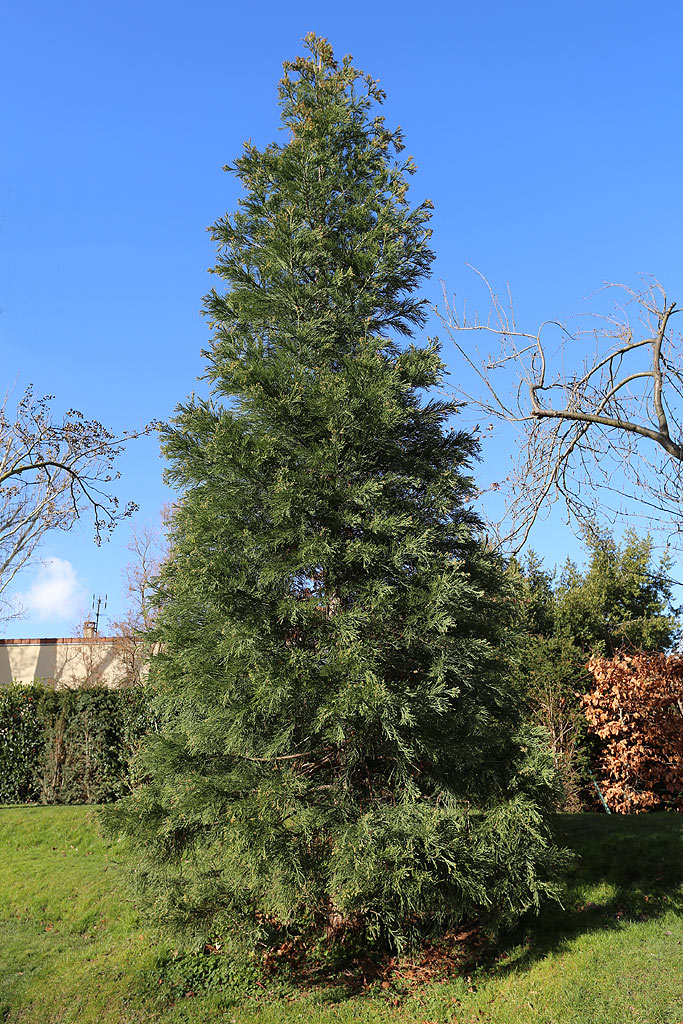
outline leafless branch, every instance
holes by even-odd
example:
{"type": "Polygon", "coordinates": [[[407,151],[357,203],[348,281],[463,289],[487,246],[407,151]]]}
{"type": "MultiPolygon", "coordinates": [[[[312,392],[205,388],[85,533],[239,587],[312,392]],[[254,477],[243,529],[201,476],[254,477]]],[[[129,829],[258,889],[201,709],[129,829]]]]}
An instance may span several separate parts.
{"type": "Polygon", "coordinates": [[[524,545],[535,522],[546,513],[554,499],[562,498],[570,516],[584,524],[598,516],[613,522],[622,514],[673,534],[683,532],[681,477],[683,466],[683,348],[680,335],[672,334],[672,319],[678,310],[655,279],[644,278],[640,289],[608,284],[617,299],[611,312],[573,318],[571,326],[558,320],[546,320],[535,333],[518,329],[510,297],[504,305],[486,279],[476,271],[486,290],[489,311],[483,319],[459,312],[444,293],[444,307],[435,311],[469,370],[473,385],[455,383],[451,389],[479,416],[518,427],[519,435],[518,459],[511,475],[494,486],[506,496],[503,519],[490,525],[500,544],[516,552],[524,545]],[[481,353],[472,342],[479,335],[499,340],[500,351],[481,353]]]}
{"type": "MultiPolygon", "coordinates": [[[[161,530],[148,525],[141,525],[133,528],[128,548],[133,558],[126,568],[126,581],[127,611],[123,618],[111,623],[112,632],[120,640],[120,654],[126,669],[126,677],[131,684],[141,682],[146,671],[150,652],[150,646],[147,634],[154,624],[156,611],[152,597],[155,578],[159,572],[166,550],[161,530]]],[[[162,524],[168,528],[172,514],[172,506],[166,506],[162,511],[162,524]]]]}
{"type": "Polygon", "coordinates": [[[54,420],[50,406],[51,396],[36,399],[30,386],[20,398],[15,408],[10,408],[11,394],[7,394],[0,408],[0,608],[0,618],[11,617],[13,612],[5,594],[17,573],[29,562],[45,533],[53,529],[67,530],[85,513],[93,514],[96,543],[123,517],[130,515],[136,507],[132,503],[120,510],[117,498],[111,492],[111,485],[119,478],[114,468],[116,460],[129,440],[149,431],[151,426],[116,437],[96,420],[86,420],[78,410],[70,409],[59,422],[54,420]]]}

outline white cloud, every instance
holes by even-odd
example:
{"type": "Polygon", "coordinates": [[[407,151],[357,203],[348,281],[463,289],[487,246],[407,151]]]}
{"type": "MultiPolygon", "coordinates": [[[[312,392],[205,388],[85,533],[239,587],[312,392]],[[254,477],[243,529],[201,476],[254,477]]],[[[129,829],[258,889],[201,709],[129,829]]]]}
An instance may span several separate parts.
{"type": "Polygon", "coordinates": [[[41,561],[36,578],[28,590],[18,595],[17,604],[21,606],[24,612],[39,619],[47,619],[76,620],[83,605],[86,593],[73,565],[68,560],[55,557],[50,557],[41,561]]]}

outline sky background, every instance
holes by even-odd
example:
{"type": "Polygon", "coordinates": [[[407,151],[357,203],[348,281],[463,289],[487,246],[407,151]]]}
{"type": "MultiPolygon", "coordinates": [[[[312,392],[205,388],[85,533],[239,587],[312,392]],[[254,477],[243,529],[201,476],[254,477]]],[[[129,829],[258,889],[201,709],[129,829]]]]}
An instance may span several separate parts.
{"type": "MultiPolygon", "coordinates": [[[[683,303],[683,221],[680,45],[683,11],[681,2],[459,2],[415,4],[349,0],[342,5],[136,0],[112,4],[26,1],[5,5],[0,46],[0,337],[4,387],[33,385],[37,394],[53,394],[56,413],[75,407],[116,431],[167,418],[190,391],[203,390],[201,349],[209,335],[199,313],[214,258],[206,227],[237,204],[238,185],[221,167],[239,155],[244,139],[263,146],[278,136],[277,86],[282,62],[302,52],[301,37],[312,30],[330,39],[338,56],[351,52],[356,64],[379,79],[388,96],[384,111],[389,125],[400,124],[418,167],[410,195],[434,201],[434,273],[422,294],[438,303],[442,281],[461,298],[477,291],[469,262],[502,290],[509,280],[520,321],[529,326],[574,313],[603,280],[636,282],[638,272],[652,273],[683,303]]],[[[28,615],[5,626],[8,636],[68,636],[95,594],[107,594],[114,618],[123,611],[123,574],[132,524],[122,523],[109,543],[95,548],[89,522],[67,533],[48,535],[40,551],[44,562],[17,579],[15,589],[28,615]]],[[[154,524],[172,494],[164,487],[157,441],[152,437],[135,442],[120,461],[119,499],[139,503],[138,523],[154,524]]],[[[531,539],[549,565],[581,552],[571,533],[555,517],[531,539]]],[[[484,449],[483,474],[500,475],[502,450],[496,443],[484,449]]],[[[454,375],[463,369],[447,341],[443,353],[454,375]]]]}

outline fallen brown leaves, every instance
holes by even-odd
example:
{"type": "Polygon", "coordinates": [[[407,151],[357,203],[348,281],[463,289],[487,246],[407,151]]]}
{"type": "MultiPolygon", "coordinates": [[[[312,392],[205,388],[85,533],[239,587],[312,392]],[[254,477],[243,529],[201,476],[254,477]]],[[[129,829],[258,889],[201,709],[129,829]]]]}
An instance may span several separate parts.
{"type": "MultiPolygon", "coordinates": [[[[442,980],[455,975],[467,975],[480,956],[488,941],[477,924],[444,934],[436,942],[426,942],[410,959],[378,953],[352,956],[341,969],[324,962],[316,952],[308,949],[302,939],[287,940],[265,951],[261,959],[265,972],[274,975],[284,968],[296,975],[304,987],[341,983],[354,992],[366,990],[376,984],[390,996],[392,992],[404,994],[433,981],[442,980]]],[[[398,1005],[399,999],[394,997],[393,1002],[398,1005]]]]}
{"type": "Polygon", "coordinates": [[[435,943],[426,943],[418,955],[408,962],[395,958],[388,960],[384,967],[384,978],[391,983],[400,982],[420,985],[436,980],[440,980],[464,972],[485,944],[486,941],[477,925],[468,929],[447,933],[435,943]]]}

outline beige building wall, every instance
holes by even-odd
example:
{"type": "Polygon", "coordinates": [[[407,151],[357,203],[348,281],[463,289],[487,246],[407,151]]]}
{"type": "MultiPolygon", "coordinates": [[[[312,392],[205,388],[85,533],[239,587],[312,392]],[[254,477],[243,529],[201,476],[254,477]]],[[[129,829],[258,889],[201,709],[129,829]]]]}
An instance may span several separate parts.
{"type": "Polygon", "coordinates": [[[71,688],[89,685],[103,685],[111,688],[126,685],[128,673],[122,654],[122,640],[114,637],[84,636],[75,638],[0,639],[0,687],[6,686],[15,681],[29,685],[34,679],[59,688],[71,688]]]}

